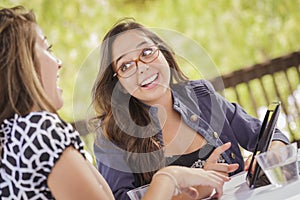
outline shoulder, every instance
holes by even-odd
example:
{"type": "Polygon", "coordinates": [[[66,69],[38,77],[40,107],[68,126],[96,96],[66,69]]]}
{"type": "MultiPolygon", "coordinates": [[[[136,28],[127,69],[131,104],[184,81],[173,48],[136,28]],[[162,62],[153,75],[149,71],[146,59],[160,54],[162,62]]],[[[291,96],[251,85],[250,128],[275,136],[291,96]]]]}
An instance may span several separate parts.
{"type": "Polygon", "coordinates": [[[171,86],[174,98],[179,98],[179,99],[188,101],[192,99],[195,101],[199,100],[201,97],[201,101],[204,100],[209,100],[211,97],[216,95],[215,89],[209,81],[202,79],[198,79],[200,80],[191,80],[186,82],[180,83],[175,84],[171,86]]]}
{"type": "Polygon", "coordinates": [[[67,123],[60,118],[57,114],[44,111],[40,112],[32,112],[27,115],[18,118],[17,122],[19,129],[16,129],[15,133],[16,139],[18,132],[23,136],[22,143],[20,139],[20,147],[26,158],[26,159],[30,158],[31,159],[25,162],[36,162],[44,168],[38,173],[42,173],[47,176],[51,171],[52,168],[58,160],[62,154],[69,146],[73,146],[81,154],[85,157],[83,145],[78,132],[74,128],[71,124],[67,123]],[[22,128],[22,123],[26,124],[26,128],[22,128]]]}
{"type": "Polygon", "coordinates": [[[210,94],[214,94],[215,92],[215,90],[212,84],[208,81],[203,79],[198,79],[200,80],[192,80],[186,83],[186,88],[190,90],[193,90],[197,96],[205,96],[210,94]]]}
{"type": "Polygon", "coordinates": [[[19,117],[17,121],[17,124],[22,127],[26,126],[28,127],[29,126],[36,130],[45,131],[49,132],[50,131],[55,130],[59,131],[60,130],[66,130],[75,131],[74,127],[71,124],[67,123],[60,118],[57,114],[48,112],[47,111],[44,111],[40,112],[32,112],[25,116],[19,117]]]}
{"type": "Polygon", "coordinates": [[[79,140],[79,134],[74,128],[71,124],[67,123],[60,118],[57,114],[45,111],[40,112],[32,112],[25,116],[19,117],[17,121],[17,126],[21,128],[26,134],[28,139],[34,139],[34,138],[38,139],[43,138],[40,142],[45,142],[50,144],[47,145],[53,144],[54,140],[57,143],[62,143],[71,142],[71,140],[79,140]]]}
{"type": "Polygon", "coordinates": [[[25,116],[18,119],[18,124],[22,123],[26,123],[26,128],[22,130],[26,133],[24,134],[27,140],[33,141],[33,145],[39,147],[39,146],[43,147],[45,151],[57,158],[67,147],[72,146],[79,151],[84,155],[83,143],[82,142],[79,134],[71,124],[64,121],[60,118],[57,114],[44,111],[40,112],[33,112],[25,116]]]}
{"type": "Polygon", "coordinates": [[[56,124],[61,124],[64,126],[68,126],[68,124],[61,119],[57,114],[48,112],[47,111],[44,111],[40,112],[32,112],[27,115],[23,117],[20,117],[18,121],[21,122],[26,122],[36,124],[42,128],[45,129],[50,127],[51,125],[56,124]]]}

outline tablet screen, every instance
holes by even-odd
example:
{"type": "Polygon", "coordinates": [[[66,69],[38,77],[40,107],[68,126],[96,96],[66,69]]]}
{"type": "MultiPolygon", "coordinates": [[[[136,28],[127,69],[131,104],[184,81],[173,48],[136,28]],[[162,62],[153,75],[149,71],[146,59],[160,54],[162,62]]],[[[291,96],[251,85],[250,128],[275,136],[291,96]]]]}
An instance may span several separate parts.
{"type": "Polygon", "coordinates": [[[263,121],[258,139],[250,164],[246,178],[247,184],[248,184],[250,188],[254,188],[265,185],[270,184],[270,183],[258,164],[256,164],[255,168],[253,173],[251,173],[251,169],[254,163],[254,159],[255,155],[259,154],[259,153],[267,151],[270,145],[278,118],[280,110],[280,102],[272,102],[274,103],[270,104],[266,113],[263,121]]]}

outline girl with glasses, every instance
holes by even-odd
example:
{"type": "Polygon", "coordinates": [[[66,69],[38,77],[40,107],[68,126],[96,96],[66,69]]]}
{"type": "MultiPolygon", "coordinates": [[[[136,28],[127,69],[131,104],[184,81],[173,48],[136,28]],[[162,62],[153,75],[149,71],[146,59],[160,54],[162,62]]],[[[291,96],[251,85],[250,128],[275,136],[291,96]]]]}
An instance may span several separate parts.
{"type": "MultiPolygon", "coordinates": [[[[142,185],[149,184],[155,172],[167,165],[177,165],[212,170],[227,176],[243,171],[249,164],[244,165],[244,161],[240,150],[240,146],[250,151],[254,150],[261,125],[259,120],[250,116],[237,104],[228,102],[221,96],[217,94],[211,84],[204,80],[191,81],[184,75],[175,59],[175,54],[169,46],[156,34],[140,24],[130,20],[123,20],[112,27],[104,37],[101,47],[101,61],[98,76],[94,84],[92,94],[93,104],[97,114],[97,137],[94,151],[97,159],[98,169],[104,177],[111,188],[116,199],[124,200],[128,198],[127,192],[142,185]]],[[[283,145],[290,141],[277,129],[273,139],[273,147],[283,145]]],[[[196,188],[199,193],[198,198],[208,197],[214,188],[201,186],[196,188]]],[[[190,199],[183,194],[176,197],[179,199],[190,199]]]]}

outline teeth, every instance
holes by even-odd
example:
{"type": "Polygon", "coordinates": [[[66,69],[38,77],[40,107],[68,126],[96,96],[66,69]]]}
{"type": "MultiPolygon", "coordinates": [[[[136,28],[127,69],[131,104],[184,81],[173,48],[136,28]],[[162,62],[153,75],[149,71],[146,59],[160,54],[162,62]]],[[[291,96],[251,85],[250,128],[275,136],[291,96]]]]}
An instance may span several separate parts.
{"type": "Polygon", "coordinates": [[[158,74],[156,74],[152,76],[141,83],[141,87],[142,86],[149,84],[155,80],[157,78],[158,74]]]}

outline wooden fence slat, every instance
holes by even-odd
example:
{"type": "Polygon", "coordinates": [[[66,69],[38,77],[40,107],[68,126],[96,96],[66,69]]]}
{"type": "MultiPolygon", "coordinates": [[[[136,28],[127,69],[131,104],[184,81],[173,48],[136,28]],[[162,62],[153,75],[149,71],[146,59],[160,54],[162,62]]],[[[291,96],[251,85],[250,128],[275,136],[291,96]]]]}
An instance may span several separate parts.
{"type": "MultiPolygon", "coordinates": [[[[278,100],[282,101],[282,111],[286,116],[287,128],[293,140],[296,139],[300,141],[300,101],[294,94],[295,90],[296,90],[295,85],[300,87],[300,51],[296,51],[289,54],[247,67],[243,68],[221,76],[224,83],[224,88],[226,90],[221,92],[224,93],[227,89],[231,88],[234,90],[237,101],[242,107],[250,107],[242,104],[241,98],[242,94],[236,89],[241,85],[245,85],[249,96],[248,104],[251,104],[251,108],[257,116],[257,110],[260,105],[258,104],[257,99],[254,94],[253,87],[256,90],[260,89],[263,97],[266,103],[265,106],[271,103],[271,101],[278,100]],[[292,83],[287,73],[287,71],[291,69],[295,69],[298,77],[296,81],[292,83]],[[259,88],[252,86],[253,80],[258,80],[261,88],[259,88]],[[293,104],[289,105],[288,98],[292,98],[293,104]],[[263,79],[266,77],[268,78],[264,83],[263,79]],[[276,77],[282,77],[277,79],[276,77]],[[267,83],[268,87],[265,87],[267,83]],[[272,82],[265,82],[270,81],[272,82]]],[[[214,78],[211,81],[214,86],[214,78]]]]}

